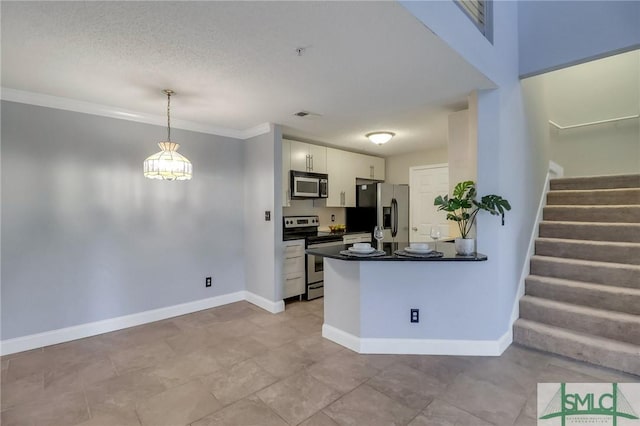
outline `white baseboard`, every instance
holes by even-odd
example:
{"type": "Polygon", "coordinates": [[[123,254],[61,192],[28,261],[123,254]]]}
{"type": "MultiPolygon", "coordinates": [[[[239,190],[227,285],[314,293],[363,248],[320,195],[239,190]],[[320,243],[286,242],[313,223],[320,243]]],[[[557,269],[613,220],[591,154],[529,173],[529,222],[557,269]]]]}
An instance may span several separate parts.
{"type": "Polygon", "coordinates": [[[382,338],[360,338],[324,323],[322,330],[323,337],[361,354],[401,354],[434,355],[481,356],[500,356],[512,342],[512,333],[511,329],[497,340],[461,340],[382,338]]]}
{"type": "MultiPolygon", "coordinates": [[[[88,337],[169,318],[187,314],[228,304],[246,299],[252,303],[258,304],[249,299],[247,292],[243,291],[171,306],[89,323],[6,340],[0,341],[0,354],[5,355],[88,337]]],[[[275,306],[279,302],[270,302],[275,306]]]]}
{"type": "Polygon", "coordinates": [[[360,346],[360,338],[351,334],[334,327],[327,324],[323,324],[322,329],[322,336],[340,345],[348,348],[358,353],[361,353],[360,346]]]}
{"type": "Polygon", "coordinates": [[[256,294],[245,290],[245,300],[261,308],[266,310],[271,313],[279,313],[284,311],[284,301],[282,300],[274,302],[256,294]]]}

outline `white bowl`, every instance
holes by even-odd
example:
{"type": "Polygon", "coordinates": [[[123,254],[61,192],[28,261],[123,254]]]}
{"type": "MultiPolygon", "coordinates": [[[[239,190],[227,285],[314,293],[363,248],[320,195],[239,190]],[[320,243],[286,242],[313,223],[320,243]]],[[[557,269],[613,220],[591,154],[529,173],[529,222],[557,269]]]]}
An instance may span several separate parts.
{"type": "Polygon", "coordinates": [[[410,248],[414,250],[427,250],[429,249],[429,245],[426,243],[410,243],[410,248]]]}
{"type": "Polygon", "coordinates": [[[369,243],[354,243],[353,246],[356,250],[368,250],[371,248],[371,244],[369,243]]]}

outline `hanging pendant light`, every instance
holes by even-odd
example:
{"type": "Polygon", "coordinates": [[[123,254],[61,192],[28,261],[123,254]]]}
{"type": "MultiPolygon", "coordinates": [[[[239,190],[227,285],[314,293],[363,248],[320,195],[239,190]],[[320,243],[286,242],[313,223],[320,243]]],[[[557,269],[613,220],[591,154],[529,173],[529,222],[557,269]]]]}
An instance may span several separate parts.
{"type": "Polygon", "coordinates": [[[170,98],[174,93],[171,89],[162,91],[167,95],[167,141],[157,143],[161,151],[148,157],[144,162],[144,176],[150,179],[173,180],[190,180],[192,177],[192,164],[187,158],[177,152],[180,145],[171,141],[170,114],[170,98]]]}

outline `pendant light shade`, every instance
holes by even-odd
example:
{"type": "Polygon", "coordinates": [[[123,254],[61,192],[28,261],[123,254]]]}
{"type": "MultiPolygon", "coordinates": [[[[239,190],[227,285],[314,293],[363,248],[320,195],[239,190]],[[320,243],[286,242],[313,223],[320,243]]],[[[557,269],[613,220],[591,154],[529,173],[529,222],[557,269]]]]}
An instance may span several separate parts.
{"type": "Polygon", "coordinates": [[[157,143],[161,151],[148,157],[144,162],[144,176],[150,179],[173,180],[190,180],[192,176],[192,164],[188,159],[177,152],[179,144],[168,141],[157,143]]]}
{"type": "Polygon", "coordinates": [[[180,145],[171,141],[170,116],[170,96],[175,93],[169,89],[163,91],[167,96],[167,141],[157,143],[161,151],[148,157],[144,162],[143,167],[145,177],[150,179],[171,180],[190,180],[192,177],[192,164],[187,158],[177,152],[180,145]]]}

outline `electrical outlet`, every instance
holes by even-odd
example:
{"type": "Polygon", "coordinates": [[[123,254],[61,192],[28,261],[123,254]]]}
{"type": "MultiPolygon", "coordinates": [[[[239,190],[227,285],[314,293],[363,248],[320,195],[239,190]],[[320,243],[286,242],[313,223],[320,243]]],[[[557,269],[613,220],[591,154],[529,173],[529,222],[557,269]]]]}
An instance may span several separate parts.
{"type": "Polygon", "coordinates": [[[335,222],[336,216],[335,218],[335,214],[332,214],[331,217],[331,222],[335,222]]]}
{"type": "Polygon", "coordinates": [[[410,322],[413,323],[419,323],[419,309],[410,309],[410,322]]]}
{"type": "Polygon", "coordinates": [[[205,282],[205,287],[211,287],[212,285],[212,277],[206,277],[205,282]]]}

